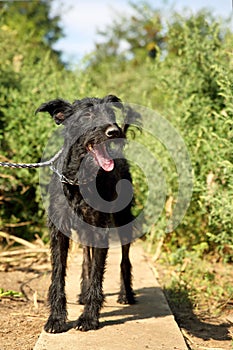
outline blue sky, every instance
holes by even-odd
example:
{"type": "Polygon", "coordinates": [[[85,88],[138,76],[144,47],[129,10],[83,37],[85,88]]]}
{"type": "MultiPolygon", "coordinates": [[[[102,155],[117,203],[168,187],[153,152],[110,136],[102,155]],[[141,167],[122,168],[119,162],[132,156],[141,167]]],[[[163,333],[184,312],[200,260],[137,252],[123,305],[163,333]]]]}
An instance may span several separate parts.
{"type": "MultiPolygon", "coordinates": [[[[54,47],[62,51],[64,59],[74,63],[81,59],[86,54],[92,51],[94,47],[94,42],[98,41],[97,29],[104,29],[108,23],[109,25],[112,19],[116,17],[116,13],[123,14],[131,13],[132,9],[129,5],[129,0],[84,0],[66,0],[63,6],[61,0],[54,0],[53,13],[57,13],[61,14],[61,22],[63,29],[64,27],[65,38],[61,39],[54,47]]],[[[171,6],[175,9],[181,12],[183,8],[188,8],[195,12],[202,8],[208,8],[215,14],[224,17],[229,17],[232,13],[232,0],[192,0],[188,1],[182,0],[147,0],[153,7],[162,9],[165,16],[171,6]]],[[[134,4],[141,1],[134,0],[134,4]]]]}

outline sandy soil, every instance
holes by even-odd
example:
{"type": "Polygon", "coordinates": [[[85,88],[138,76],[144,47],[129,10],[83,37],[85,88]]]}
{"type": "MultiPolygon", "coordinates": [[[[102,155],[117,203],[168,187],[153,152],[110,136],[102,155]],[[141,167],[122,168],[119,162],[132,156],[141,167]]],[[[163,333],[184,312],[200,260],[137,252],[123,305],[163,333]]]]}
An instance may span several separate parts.
{"type": "MultiPolygon", "coordinates": [[[[7,297],[0,298],[1,319],[0,320],[0,350],[31,350],[35,344],[48,315],[48,311],[46,303],[46,296],[50,281],[50,265],[48,256],[42,260],[38,260],[33,263],[28,263],[18,266],[11,266],[8,264],[1,267],[0,274],[0,288],[7,290],[21,291],[24,296],[19,298],[7,297]]],[[[175,316],[190,349],[195,350],[204,349],[233,350],[232,336],[233,332],[233,323],[229,323],[230,315],[228,311],[229,320],[224,314],[221,318],[215,319],[216,318],[200,319],[188,306],[176,307],[172,307],[175,316]]]]}

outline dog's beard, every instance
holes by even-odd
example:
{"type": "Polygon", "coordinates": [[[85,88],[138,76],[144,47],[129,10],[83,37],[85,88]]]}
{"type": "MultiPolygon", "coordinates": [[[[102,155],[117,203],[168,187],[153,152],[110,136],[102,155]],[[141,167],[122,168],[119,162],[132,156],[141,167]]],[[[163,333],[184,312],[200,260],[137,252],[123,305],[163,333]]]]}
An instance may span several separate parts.
{"type": "Polygon", "coordinates": [[[110,156],[106,148],[106,145],[104,144],[100,144],[93,146],[89,145],[88,147],[89,153],[90,151],[93,155],[95,159],[98,164],[104,171],[109,172],[113,170],[114,168],[114,161],[110,156]]]}

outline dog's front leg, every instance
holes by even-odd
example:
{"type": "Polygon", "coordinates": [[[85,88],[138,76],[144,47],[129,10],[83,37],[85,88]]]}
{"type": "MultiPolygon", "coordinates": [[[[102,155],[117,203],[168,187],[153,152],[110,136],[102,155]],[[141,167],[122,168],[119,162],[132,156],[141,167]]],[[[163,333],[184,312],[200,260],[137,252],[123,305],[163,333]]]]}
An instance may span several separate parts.
{"type": "Polygon", "coordinates": [[[93,248],[92,264],[90,282],[86,297],[86,302],[83,313],[75,323],[75,328],[84,331],[95,329],[99,328],[99,313],[104,301],[103,288],[103,279],[105,268],[106,259],[108,250],[107,248],[93,248]]]}
{"type": "Polygon", "coordinates": [[[67,261],[67,257],[69,245],[69,238],[59,231],[54,225],[50,223],[51,235],[51,239],[50,243],[51,247],[51,253],[52,271],[51,284],[49,289],[48,300],[50,308],[50,315],[44,327],[45,331],[51,333],[59,333],[65,331],[66,322],[67,316],[66,304],[65,285],[66,265],[67,261]]]}
{"type": "Polygon", "coordinates": [[[83,305],[86,303],[86,299],[89,285],[90,281],[91,269],[91,262],[90,247],[86,246],[84,246],[83,249],[83,261],[82,266],[81,285],[81,292],[78,299],[79,303],[79,304],[83,305]]]}

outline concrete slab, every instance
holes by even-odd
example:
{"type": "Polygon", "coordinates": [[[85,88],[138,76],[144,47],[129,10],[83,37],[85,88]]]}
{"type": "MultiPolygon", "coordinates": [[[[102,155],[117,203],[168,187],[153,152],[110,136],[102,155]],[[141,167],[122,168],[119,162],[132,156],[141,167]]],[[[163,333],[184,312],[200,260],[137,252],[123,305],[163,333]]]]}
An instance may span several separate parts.
{"type": "MultiPolygon", "coordinates": [[[[134,244],[131,249],[131,259],[133,267],[134,280],[133,284],[137,299],[137,304],[123,306],[116,303],[117,295],[119,290],[120,260],[120,249],[109,249],[107,269],[104,284],[104,289],[106,297],[106,302],[104,307],[101,312],[100,323],[100,329],[95,331],[82,332],[72,329],[65,333],[57,334],[47,334],[43,330],[34,348],[34,350],[111,350],[141,350],[145,349],[164,350],[187,350],[187,347],[180,331],[176,323],[166,300],[140,244],[134,244]]],[[[83,310],[83,306],[78,305],[76,297],[79,291],[79,279],[82,256],[81,252],[70,261],[66,287],[67,293],[69,321],[75,321],[83,310]]]]}

